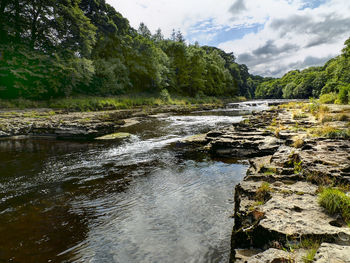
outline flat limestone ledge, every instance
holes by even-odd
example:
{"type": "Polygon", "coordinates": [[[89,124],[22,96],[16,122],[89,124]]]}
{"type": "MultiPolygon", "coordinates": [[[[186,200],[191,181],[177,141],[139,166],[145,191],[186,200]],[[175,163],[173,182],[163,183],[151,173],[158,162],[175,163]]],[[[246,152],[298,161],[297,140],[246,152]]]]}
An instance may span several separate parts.
{"type": "Polygon", "coordinates": [[[322,243],[315,256],[314,261],[316,263],[350,263],[350,240],[348,246],[343,246],[334,244],[326,243],[322,243]]]}
{"type": "MultiPolygon", "coordinates": [[[[271,192],[271,194],[278,193],[298,193],[302,194],[307,193],[315,195],[318,188],[318,187],[310,183],[301,181],[296,181],[291,184],[286,184],[280,181],[277,181],[270,184],[269,185],[271,192]]],[[[257,181],[245,180],[247,181],[242,181],[239,185],[241,189],[245,192],[249,194],[254,195],[262,185],[265,181],[257,181]]],[[[263,175],[261,178],[264,179],[263,175]]]]}
{"type": "Polygon", "coordinates": [[[308,250],[304,249],[296,249],[292,252],[288,252],[280,249],[271,248],[264,251],[252,249],[236,249],[236,263],[305,263],[304,259],[307,254],[308,250]]]}
{"type": "Polygon", "coordinates": [[[265,214],[265,217],[258,223],[261,227],[269,231],[273,231],[285,235],[313,236],[328,237],[332,237],[336,240],[340,237],[346,238],[350,240],[350,228],[344,224],[345,225],[340,225],[335,218],[328,215],[323,208],[319,206],[317,196],[307,194],[301,195],[295,195],[285,196],[280,194],[276,194],[265,204],[259,210],[265,214]]]}
{"type": "MultiPolygon", "coordinates": [[[[303,249],[296,249],[291,252],[284,251],[281,247],[288,247],[290,240],[297,243],[301,240],[316,238],[333,244],[322,245],[316,257],[314,262],[341,263],[350,261],[350,253],[348,249],[350,245],[350,229],[339,216],[331,216],[318,204],[318,184],[327,183],[327,179],[339,183],[345,183],[350,182],[350,140],[307,137],[305,131],[299,130],[295,130],[291,132],[281,131],[278,136],[279,142],[272,143],[273,146],[279,144],[277,149],[272,149],[270,142],[266,144],[272,150],[270,155],[249,159],[250,167],[244,180],[236,186],[235,197],[235,224],[231,241],[231,262],[247,263],[258,262],[304,262],[303,257],[308,253],[303,249]],[[303,144],[297,147],[292,146],[295,138],[303,138],[303,144]],[[325,258],[326,254],[326,261],[317,261],[325,258]],[[345,243],[345,247],[338,246],[345,243]],[[329,257],[328,255],[338,255],[329,257]]],[[[278,111],[277,121],[281,120],[281,125],[295,124],[291,111],[278,111]]],[[[311,127],[315,126],[315,121],[311,119],[298,123],[306,127],[311,127]]],[[[259,135],[257,140],[249,140],[252,145],[257,145],[261,148],[259,135]]],[[[214,140],[220,142],[220,136],[214,140]]],[[[232,141],[230,147],[236,147],[232,141]]],[[[259,128],[266,128],[267,124],[259,128]]],[[[230,142],[224,142],[229,146],[230,142]]]]}
{"type": "Polygon", "coordinates": [[[94,139],[97,140],[118,140],[127,138],[131,137],[131,134],[129,133],[125,133],[119,132],[121,133],[116,133],[105,135],[94,139]]]}
{"type": "Polygon", "coordinates": [[[194,135],[183,139],[178,143],[180,144],[192,146],[203,146],[208,143],[207,134],[197,134],[199,135],[194,135]]]}
{"type": "Polygon", "coordinates": [[[248,257],[244,255],[243,251],[237,251],[238,258],[236,262],[241,263],[262,263],[283,262],[287,262],[292,259],[292,257],[291,253],[285,252],[285,251],[272,248],[269,249],[261,253],[248,257]]]}

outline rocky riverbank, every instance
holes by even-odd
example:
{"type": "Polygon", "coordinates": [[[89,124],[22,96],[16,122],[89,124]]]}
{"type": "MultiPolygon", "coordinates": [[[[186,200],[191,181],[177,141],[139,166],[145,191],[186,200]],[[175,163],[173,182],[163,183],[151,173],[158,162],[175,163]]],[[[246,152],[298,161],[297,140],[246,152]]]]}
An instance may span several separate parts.
{"type": "MultiPolygon", "coordinates": [[[[349,196],[350,187],[350,150],[349,131],[350,107],[324,106],[312,104],[292,103],[291,104],[255,114],[243,121],[228,128],[189,138],[183,142],[207,151],[217,157],[248,159],[250,164],[246,177],[235,189],[234,226],[231,243],[231,262],[330,262],[350,262],[350,227],[348,220],[338,211],[331,213],[321,206],[319,194],[325,189],[330,187],[338,189],[349,196]]],[[[350,214],[350,203],[346,203],[344,209],[350,214]]]]}
{"type": "Polygon", "coordinates": [[[46,109],[24,110],[0,110],[0,138],[20,138],[24,136],[37,137],[47,137],[59,139],[92,139],[117,132],[123,127],[137,123],[144,118],[160,113],[171,113],[184,114],[196,110],[206,110],[216,108],[222,105],[210,105],[178,106],[165,106],[142,108],[137,108],[129,110],[117,110],[90,112],[70,112],[59,110],[46,109]]]}

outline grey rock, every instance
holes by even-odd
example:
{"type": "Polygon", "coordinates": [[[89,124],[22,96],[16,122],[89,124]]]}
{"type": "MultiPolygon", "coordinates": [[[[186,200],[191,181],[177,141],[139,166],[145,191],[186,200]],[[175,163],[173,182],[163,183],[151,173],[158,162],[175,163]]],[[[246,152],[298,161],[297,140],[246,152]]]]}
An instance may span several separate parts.
{"type": "Polygon", "coordinates": [[[350,263],[350,246],[343,246],[335,244],[326,243],[322,243],[315,256],[314,261],[316,263],[350,263]]]}
{"type": "Polygon", "coordinates": [[[265,218],[258,222],[260,226],[269,231],[273,231],[285,235],[294,235],[305,236],[312,235],[332,237],[336,238],[341,235],[342,235],[350,239],[350,229],[348,226],[338,227],[332,225],[334,218],[326,214],[323,208],[318,205],[318,197],[310,194],[285,196],[280,194],[275,194],[268,202],[261,207],[261,211],[265,213],[265,218]]]}
{"type": "Polygon", "coordinates": [[[287,263],[287,262],[292,260],[293,256],[292,254],[278,249],[271,248],[267,250],[254,256],[249,258],[247,262],[248,263],[287,263]]]}

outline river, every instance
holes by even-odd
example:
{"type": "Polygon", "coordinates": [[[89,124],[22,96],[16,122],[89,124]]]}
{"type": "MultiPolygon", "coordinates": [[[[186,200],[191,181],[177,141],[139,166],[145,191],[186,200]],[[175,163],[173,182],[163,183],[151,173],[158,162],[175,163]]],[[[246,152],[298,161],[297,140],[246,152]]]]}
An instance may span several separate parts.
{"type": "Polygon", "coordinates": [[[229,125],[242,120],[242,116],[253,110],[261,110],[266,108],[266,102],[253,103],[232,104],[228,109],[198,112],[187,115],[170,115],[162,114],[145,119],[140,123],[122,130],[133,134],[130,138],[119,141],[109,142],[63,141],[44,139],[0,140],[0,262],[119,262],[123,263],[140,262],[227,262],[230,250],[230,237],[233,225],[233,187],[240,182],[245,174],[248,165],[243,161],[227,159],[221,160],[177,146],[176,142],[186,137],[229,125]]]}

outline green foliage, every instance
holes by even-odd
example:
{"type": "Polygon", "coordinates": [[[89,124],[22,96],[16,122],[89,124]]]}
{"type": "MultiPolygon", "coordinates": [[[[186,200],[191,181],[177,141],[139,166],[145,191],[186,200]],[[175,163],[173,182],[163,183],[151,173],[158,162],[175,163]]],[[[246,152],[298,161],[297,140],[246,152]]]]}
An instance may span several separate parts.
{"type": "Polygon", "coordinates": [[[319,99],[320,103],[325,104],[333,104],[337,98],[337,94],[335,93],[325,93],[327,94],[322,94],[319,99]]]}
{"type": "Polygon", "coordinates": [[[303,99],[313,97],[318,98],[321,94],[321,98],[329,103],[334,103],[333,95],[325,95],[328,94],[337,94],[343,92],[337,100],[338,103],[348,103],[348,85],[350,85],[350,67],[349,44],[350,38],[345,43],[345,47],[343,50],[341,55],[328,61],[323,67],[311,67],[302,71],[294,70],[287,73],[281,78],[278,79],[266,80],[259,84],[255,92],[255,96],[258,98],[274,98],[297,99],[303,99]]]}
{"type": "Polygon", "coordinates": [[[319,112],[320,108],[321,105],[320,105],[319,101],[315,100],[317,99],[311,98],[310,101],[308,108],[309,106],[309,112],[310,110],[311,114],[315,115],[319,112]]]}
{"type": "MultiPolygon", "coordinates": [[[[0,100],[0,108],[11,108],[15,109],[36,108],[42,108],[63,109],[71,111],[90,111],[105,110],[128,109],[143,106],[175,105],[185,105],[208,104],[222,105],[222,100],[216,97],[211,97],[205,96],[200,98],[196,98],[180,96],[173,96],[170,100],[165,101],[160,98],[158,94],[151,94],[141,93],[137,94],[133,93],[134,94],[109,97],[83,96],[85,97],[78,96],[46,100],[37,101],[22,99],[0,100]]],[[[230,101],[235,99],[233,97],[230,101]]]]}
{"type": "Polygon", "coordinates": [[[9,1],[1,1],[0,16],[0,97],[9,99],[20,98],[40,100],[83,95],[111,96],[143,92],[158,94],[165,89],[175,96],[190,96],[194,98],[212,96],[245,96],[253,98],[256,87],[264,80],[262,77],[250,75],[246,66],[237,64],[234,55],[213,47],[186,44],[182,33],[174,30],[171,40],[166,40],[159,28],[154,36],[143,22],[136,31],[129,25],[129,21],[103,0],[42,1],[17,0],[9,1]]]}
{"type": "Polygon", "coordinates": [[[302,165],[302,161],[296,162],[295,160],[294,163],[294,174],[298,174],[302,172],[303,170],[302,165]]]}
{"type": "Polygon", "coordinates": [[[307,253],[303,258],[304,263],[312,263],[314,260],[314,258],[319,247],[319,245],[315,245],[315,247],[310,248],[307,252],[307,253]]]}
{"type": "Polygon", "coordinates": [[[171,101],[171,98],[169,93],[167,89],[163,89],[160,93],[160,97],[162,101],[167,102],[171,101]]]}
{"type": "Polygon", "coordinates": [[[339,87],[339,91],[336,102],[338,104],[350,104],[350,84],[346,85],[348,86],[343,86],[339,87]]]}
{"type": "Polygon", "coordinates": [[[324,188],[322,192],[320,193],[319,198],[319,204],[326,209],[328,213],[332,215],[339,214],[341,214],[343,218],[346,222],[350,222],[350,197],[340,190],[339,189],[331,188],[324,188]]]}
{"type": "Polygon", "coordinates": [[[332,138],[337,139],[349,139],[350,137],[350,129],[340,129],[330,126],[323,126],[323,127],[312,129],[310,129],[310,133],[315,136],[320,137],[332,138]]]}
{"type": "Polygon", "coordinates": [[[309,263],[313,262],[314,257],[322,242],[323,241],[315,238],[302,238],[299,242],[295,242],[296,240],[291,244],[287,247],[293,252],[293,250],[303,248],[303,249],[307,249],[307,251],[306,255],[302,258],[304,263],[309,263]]]}
{"type": "Polygon", "coordinates": [[[257,201],[266,202],[270,197],[270,193],[272,190],[269,183],[265,182],[264,181],[258,189],[257,189],[255,198],[257,201]]]}

